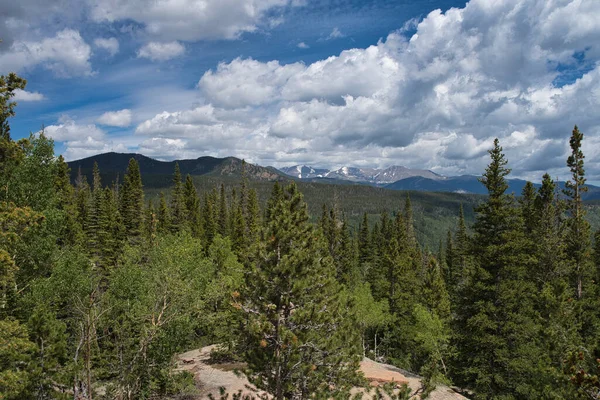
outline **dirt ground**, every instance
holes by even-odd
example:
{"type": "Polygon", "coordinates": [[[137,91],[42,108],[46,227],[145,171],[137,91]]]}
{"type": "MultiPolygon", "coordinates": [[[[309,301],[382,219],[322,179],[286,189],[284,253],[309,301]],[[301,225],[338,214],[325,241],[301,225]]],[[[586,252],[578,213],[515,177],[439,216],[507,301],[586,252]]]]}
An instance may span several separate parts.
{"type": "MultiPolygon", "coordinates": [[[[188,371],[192,373],[199,391],[196,399],[206,399],[210,393],[218,398],[220,387],[225,387],[228,393],[236,393],[241,390],[245,394],[257,394],[256,390],[243,375],[234,373],[234,371],[242,368],[243,364],[208,364],[210,353],[214,346],[208,346],[203,348],[183,353],[178,356],[178,369],[188,371]]],[[[383,382],[391,382],[406,383],[415,394],[421,386],[420,378],[414,375],[393,366],[376,362],[364,357],[360,369],[373,386],[383,382]]],[[[429,398],[433,400],[457,400],[466,398],[448,387],[439,385],[429,398]]],[[[365,393],[363,399],[371,399],[369,393],[365,393]]],[[[420,399],[417,394],[414,399],[420,399]]]]}

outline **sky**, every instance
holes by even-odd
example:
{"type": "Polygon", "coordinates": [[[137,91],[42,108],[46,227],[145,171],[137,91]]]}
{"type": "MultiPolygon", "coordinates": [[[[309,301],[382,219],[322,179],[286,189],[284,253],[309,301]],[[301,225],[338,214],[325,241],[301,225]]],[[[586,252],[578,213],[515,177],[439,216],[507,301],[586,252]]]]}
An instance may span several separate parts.
{"type": "Polygon", "coordinates": [[[575,123],[584,134],[583,148],[589,182],[600,182],[600,0],[581,0],[275,0],[0,0],[0,74],[15,72],[29,81],[26,90],[16,94],[18,104],[11,132],[16,140],[43,129],[55,142],[57,151],[69,161],[109,151],[138,153],[164,160],[216,156],[235,156],[256,164],[280,167],[301,164],[329,168],[345,166],[384,167],[395,165],[428,169],[444,175],[481,174],[489,161],[487,151],[497,136],[505,151],[513,176],[538,181],[545,171],[560,179],[568,178],[566,159],[570,151],[568,140],[575,123]]]}

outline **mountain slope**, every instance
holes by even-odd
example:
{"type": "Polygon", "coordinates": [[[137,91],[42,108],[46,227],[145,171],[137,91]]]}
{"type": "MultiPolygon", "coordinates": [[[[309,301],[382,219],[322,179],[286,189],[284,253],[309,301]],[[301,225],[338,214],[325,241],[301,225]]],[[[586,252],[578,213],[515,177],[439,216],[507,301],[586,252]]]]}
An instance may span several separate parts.
{"type": "MultiPolygon", "coordinates": [[[[408,190],[438,192],[472,193],[475,194],[487,194],[487,190],[478,180],[479,177],[470,175],[450,177],[443,180],[435,180],[422,177],[412,177],[400,180],[385,186],[385,188],[395,190],[408,190]]],[[[507,191],[509,193],[513,192],[516,196],[520,195],[527,181],[519,179],[508,179],[509,187],[507,191]]],[[[588,191],[582,196],[584,200],[589,200],[600,199],[600,188],[592,185],[588,185],[588,191]]],[[[560,190],[564,189],[565,183],[561,181],[557,183],[560,190]]],[[[540,184],[534,184],[535,187],[540,187],[540,184]]]]}
{"type": "Polygon", "coordinates": [[[335,170],[330,170],[312,167],[304,165],[296,165],[296,166],[281,168],[280,171],[290,176],[300,179],[306,179],[325,178],[340,181],[347,181],[359,183],[364,183],[379,186],[392,183],[402,179],[416,176],[436,180],[442,180],[446,178],[428,170],[416,169],[412,169],[401,166],[394,166],[384,169],[351,167],[345,166],[335,170]]]}
{"type": "Polygon", "coordinates": [[[273,168],[267,168],[247,163],[242,167],[243,161],[234,157],[218,158],[206,156],[195,159],[172,161],[160,161],[136,153],[118,153],[110,152],[67,163],[71,169],[71,176],[74,181],[80,170],[90,182],[94,163],[97,162],[100,170],[102,179],[105,184],[115,181],[125,173],[130,159],[134,158],[138,162],[144,185],[150,187],[164,187],[170,185],[176,162],[179,164],[182,176],[190,175],[194,176],[241,177],[243,168],[247,178],[251,180],[257,180],[274,181],[282,178],[282,174],[273,168]]]}

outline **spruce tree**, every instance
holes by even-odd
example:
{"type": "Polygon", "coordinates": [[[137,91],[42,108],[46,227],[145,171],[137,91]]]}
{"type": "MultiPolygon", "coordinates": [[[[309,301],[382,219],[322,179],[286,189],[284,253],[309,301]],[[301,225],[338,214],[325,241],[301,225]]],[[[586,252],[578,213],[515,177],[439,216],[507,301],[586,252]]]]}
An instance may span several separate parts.
{"type": "Polygon", "coordinates": [[[185,228],[186,223],[185,218],[186,218],[184,198],[184,191],[179,164],[176,162],[173,177],[173,185],[170,208],[170,217],[171,221],[170,226],[171,232],[175,233],[180,231],[185,228]]]}
{"type": "Polygon", "coordinates": [[[340,296],[340,289],[333,276],[332,262],[322,237],[311,226],[304,201],[296,186],[293,182],[282,193],[276,188],[269,204],[265,238],[250,261],[246,289],[235,305],[245,314],[242,335],[243,345],[246,350],[244,357],[248,364],[247,374],[251,382],[270,393],[276,400],[318,397],[348,398],[350,387],[354,384],[361,352],[359,336],[353,326],[344,301],[340,296]]]}
{"type": "Polygon", "coordinates": [[[567,252],[573,263],[573,270],[571,276],[572,281],[576,291],[576,295],[579,300],[584,296],[584,281],[589,281],[592,277],[590,259],[590,226],[585,217],[586,213],[583,204],[582,194],[587,192],[584,164],[584,156],[580,146],[583,139],[583,135],[575,125],[569,142],[572,152],[566,161],[572,175],[572,179],[566,182],[564,193],[568,198],[568,203],[569,218],[568,222],[569,230],[567,252]]]}
{"type": "Polygon", "coordinates": [[[123,219],[125,234],[129,240],[134,242],[141,236],[143,224],[144,197],[142,181],[138,163],[134,158],[131,158],[128,165],[127,171],[124,177],[123,187],[120,192],[120,213],[123,219]]]}
{"type": "Polygon", "coordinates": [[[514,206],[514,198],[505,193],[508,187],[506,177],[511,171],[506,167],[507,162],[497,139],[489,152],[491,161],[480,180],[488,189],[488,199],[476,209],[475,237],[472,252],[475,259],[475,265],[456,311],[456,338],[460,364],[457,370],[460,383],[474,389],[478,398],[539,398],[542,371],[537,368],[546,362],[544,352],[540,349],[539,334],[541,328],[535,314],[535,287],[528,274],[532,267],[532,259],[528,256],[522,228],[523,224],[518,211],[514,206]]]}
{"type": "Polygon", "coordinates": [[[363,215],[362,221],[359,226],[358,244],[359,254],[359,261],[361,265],[365,264],[369,259],[371,255],[371,244],[369,240],[370,236],[369,229],[368,216],[366,212],[363,215]]]}
{"type": "Polygon", "coordinates": [[[77,215],[77,210],[75,190],[70,181],[70,169],[61,154],[57,161],[57,171],[55,185],[57,196],[58,209],[64,213],[64,217],[61,235],[61,244],[73,245],[83,239],[82,234],[82,225],[78,222],[77,215]]]}
{"type": "MultiPolygon", "coordinates": [[[[155,209],[152,200],[149,200],[146,208],[144,214],[144,236],[148,243],[153,243],[156,237],[158,221],[158,217],[155,209]]],[[[166,209],[166,203],[165,206],[166,209]]]]}
{"type": "Polygon", "coordinates": [[[103,212],[104,193],[101,181],[101,178],[97,162],[94,162],[93,169],[93,182],[90,207],[86,223],[86,232],[89,252],[98,259],[101,255],[101,241],[103,217],[104,217],[103,212]]]}
{"type": "Polygon", "coordinates": [[[206,251],[212,243],[215,237],[218,232],[218,228],[216,216],[216,191],[213,190],[205,194],[204,198],[203,213],[202,211],[203,222],[204,244],[206,251]]]}
{"type": "Polygon", "coordinates": [[[258,201],[258,197],[257,193],[255,189],[250,189],[248,194],[247,213],[246,211],[247,217],[246,222],[247,226],[247,230],[248,242],[252,244],[256,243],[259,237],[260,231],[261,222],[260,213],[260,209],[258,201]]]}
{"type": "Polygon", "coordinates": [[[525,228],[527,234],[531,234],[531,233],[535,228],[537,222],[536,220],[535,205],[537,194],[535,188],[531,182],[528,180],[522,191],[522,195],[519,201],[523,220],[525,228]]]}
{"type": "Polygon", "coordinates": [[[226,193],[224,184],[221,184],[220,190],[219,201],[219,208],[218,213],[219,211],[218,226],[218,232],[222,237],[228,236],[228,219],[227,204],[226,193]]]}
{"type": "Polygon", "coordinates": [[[201,231],[202,225],[200,209],[200,200],[196,189],[193,183],[192,177],[188,174],[186,178],[184,190],[184,199],[187,218],[188,223],[193,236],[197,238],[201,236],[201,231]]]}
{"type": "Polygon", "coordinates": [[[157,232],[163,234],[167,233],[171,231],[171,218],[164,194],[163,192],[160,192],[159,206],[157,214],[157,232]]]}

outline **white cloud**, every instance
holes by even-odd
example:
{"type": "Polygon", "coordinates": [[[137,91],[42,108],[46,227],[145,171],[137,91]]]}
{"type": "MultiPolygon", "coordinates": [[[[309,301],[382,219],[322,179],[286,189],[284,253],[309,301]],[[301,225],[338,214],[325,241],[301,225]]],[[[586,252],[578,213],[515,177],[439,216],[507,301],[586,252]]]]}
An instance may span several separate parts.
{"type": "MultiPolygon", "coordinates": [[[[224,151],[241,156],[249,154],[264,164],[316,163],[320,165],[353,164],[375,166],[398,164],[430,168],[442,173],[481,173],[488,160],[487,152],[495,136],[499,137],[516,175],[527,176],[534,171],[548,170],[555,176],[565,176],[565,156],[568,136],[575,123],[587,134],[584,143],[600,143],[600,50],[600,25],[594,22],[600,19],[600,2],[550,0],[506,0],[502,1],[472,0],[463,8],[432,12],[418,23],[413,22],[367,49],[351,49],[329,58],[306,65],[302,63],[284,64],[277,61],[261,62],[251,59],[236,59],[204,74],[197,85],[205,99],[212,105],[210,122],[183,120],[190,111],[163,113],[140,124],[136,132],[153,137],[184,141],[186,151],[211,149],[216,153],[224,151]],[[584,52],[589,69],[577,80],[556,85],[562,78],[556,68],[578,68],[575,52],[584,52]],[[408,31],[415,32],[411,38],[403,35],[408,31]]],[[[600,178],[600,170],[589,173],[600,178]]]]}
{"type": "Polygon", "coordinates": [[[129,151],[128,147],[122,143],[116,143],[93,139],[89,136],[81,140],[66,142],[66,148],[63,155],[67,161],[70,161],[88,157],[98,154],[109,152],[121,152],[121,153],[129,151]]]}
{"type": "Polygon", "coordinates": [[[209,39],[236,39],[245,32],[253,32],[263,25],[279,21],[279,18],[274,18],[270,13],[289,4],[293,6],[299,5],[288,0],[189,0],[185,1],[175,0],[149,1],[141,0],[104,0],[89,2],[92,8],[91,17],[96,22],[110,22],[130,19],[144,25],[147,34],[165,41],[179,40],[186,41],[193,41],[209,39]]]}
{"type": "Polygon", "coordinates": [[[94,44],[95,46],[108,52],[110,56],[112,56],[116,55],[119,51],[119,42],[116,38],[112,37],[110,38],[98,38],[94,40],[94,44]]]}
{"type": "Polygon", "coordinates": [[[305,42],[301,42],[297,44],[297,47],[303,49],[307,49],[311,46],[307,45],[305,42]]]}
{"type": "Polygon", "coordinates": [[[332,31],[327,38],[327,40],[330,40],[344,37],[345,35],[340,31],[338,27],[334,27],[332,31]]]}
{"type": "Polygon", "coordinates": [[[44,133],[56,141],[63,142],[79,141],[88,139],[99,140],[104,139],[105,135],[104,131],[92,124],[82,125],[77,124],[71,117],[64,115],[59,119],[58,124],[48,126],[44,128],[44,133]]]}
{"type": "Polygon", "coordinates": [[[19,89],[16,89],[14,92],[15,95],[13,99],[18,102],[32,102],[45,100],[45,96],[41,93],[37,92],[31,92],[19,89]]]}
{"type": "Polygon", "coordinates": [[[243,60],[238,58],[227,64],[220,63],[215,72],[208,70],[197,84],[210,101],[217,105],[235,108],[250,105],[259,105],[278,100],[281,96],[281,92],[287,80],[304,69],[302,63],[289,64],[284,66],[275,61],[264,63],[250,59],[243,60]]]}
{"type": "Polygon", "coordinates": [[[103,125],[119,127],[126,127],[131,125],[132,115],[131,110],[127,109],[122,110],[118,111],[107,112],[101,115],[97,120],[97,122],[103,125]]]}
{"type": "Polygon", "coordinates": [[[91,51],[90,47],[83,39],[78,31],[70,29],[66,29],[57,33],[54,37],[42,39],[41,41],[14,41],[10,48],[7,52],[0,54],[0,73],[5,73],[11,71],[29,70],[39,65],[53,72],[57,77],[88,76],[93,74],[90,62],[91,51]]]}
{"type": "Polygon", "coordinates": [[[154,61],[165,61],[183,55],[185,51],[185,47],[180,43],[176,41],[164,43],[156,42],[152,42],[148,43],[139,49],[137,56],[141,58],[146,58],[150,59],[154,61]]]}

